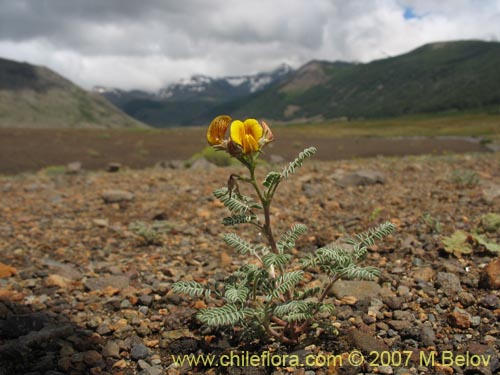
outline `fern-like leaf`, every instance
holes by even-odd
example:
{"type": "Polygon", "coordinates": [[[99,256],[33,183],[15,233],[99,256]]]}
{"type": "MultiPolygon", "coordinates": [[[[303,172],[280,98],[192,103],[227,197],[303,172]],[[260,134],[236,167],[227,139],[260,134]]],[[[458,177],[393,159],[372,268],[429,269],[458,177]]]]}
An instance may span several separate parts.
{"type": "Polygon", "coordinates": [[[252,256],[256,254],[257,249],[262,248],[251,244],[234,233],[229,234],[225,234],[223,237],[224,242],[235,250],[241,255],[245,255],[249,252],[252,256]]]}
{"type": "Polygon", "coordinates": [[[225,297],[228,302],[231,303],[244,303],[247,299],[249,293],[249,289],[246,287],[242,285],[237,286],[233,285],[228,285],[225,292],[225,297]]]}
{"type": "Polygon", "coordinates": [[[300,167],[306,159],[314,155],[317,151],[315,147],[310,147],[299,153],[298,157],[294,160],[295,161],[290,162],[288,166],[284,168],[283,169],[281,173],[281,178],[286,179],[292,174],[294,174],[296,169],[300,167]]]}
{"type": "Polygon", "coordinates": [[[205,309],[198,312],[197,316],[199,320],[203,323],[213,327],[217,327],[227,325],[233,325],[254,314],[254,310],[249,308],[239,308],[232,304],[228,304],[221,307],[211,308],[205,309]]]}
{"type": "Polygon", "coordinates": [[[310,302],[293,300],[292,301],[282,304],[279,305],[275,307],[273,312],[276,316],[280,317],[284,317],[288,314],[295,312],[304,312],[310,309],[310,302]]]}
{"type": "Polygon", "coordinates": [[[354,266],[346,269],[343,273],[345,278],[350,279],[362,280],[366,280],[370,281],[375,279],[381,274],[378,268],[368,266],[366,267],[358,267],[354,266]]]}
{"type": "Polygon", "coordinates": [[[297,284],[303,280],[304,271],[300,270],[296,270],[280,275],[277,279],[277,284],[276,288],[272,292],[272,297],[276,298],[288,291],[291,291],[297,284]]]}
{"type": "Polygon", "coordinates": [[[229,195],[228,193],[228,189],[224,187],[216,190],[212,194],[223,203],[229,210],[235,214],[244,214],[254,208],[263,208],[258,203],[253,202],[251,198],[244,196],[239,196],[235,194],[229,195]]]}
{"type": "Polygon", "coordinates": [[[210,292],[206,287],[201,284],[194,281],[178,281],[172,285],[172,290],[176,293],[182,294],[186,294],[192,297],[199,297],[210,292]]]}
{"type": "Polygon", "coordinates": [[[307,227],[302,224],[296,224],[284,233],[276,244],[278,249],[280,253],[291,250],[294,246],[299,236],[303,234],[307,231],[307,227]]]}
{"type": "Polygon", "coordinates": [[[262,183],[263,186],[269,189],[281,180],[281,174],[275,171],[272,171],[268,173],[266,177],[262,183]]]}
{"type": "Polygon", "coordinates": [[[257,217],[253,215],[232,215],[234,216],[227,217],[222,220],[222,224],[225,226],[234,226],[234,225],[250,223],[257,219],[257,217]]]}
{"type": "Polygon", "coordinates": [[[262,256],[262,260],[266,268],[271,268],[269,267],[273,266],[277,267],[286,265],[291,260],[292,256],[288,254],[277,254],[270,252],[262,256]]]}

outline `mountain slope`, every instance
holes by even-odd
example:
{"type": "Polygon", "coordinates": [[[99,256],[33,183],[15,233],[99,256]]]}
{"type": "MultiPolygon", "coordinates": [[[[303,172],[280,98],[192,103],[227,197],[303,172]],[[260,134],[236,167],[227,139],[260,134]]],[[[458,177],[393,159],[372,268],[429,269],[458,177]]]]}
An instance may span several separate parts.
{"type": "Polygon", "coordinates": [[[237,117],[253,116],[289,121],[304,119],[387,117],[411,114],[474,109],[491,109],[499,111],[500,102],[500,42],[459,41],[427,44],[406,54],[362,64],[312,62],[293,73],[283,82],[244,100],[215,109],[222,113],[229,110],[237,117]]]}
{"type": "Polygon", "coordinates": [[[144,127],[144,125],[124,114],[99,95],[87,92],[47,68],[4,59],[0,59],[0,127],[5,128],[11,127],[18,128],[24,127],[41,128],[99,128],[144,127]]]}
{"type": "Polygon", "coordinates": [[[238,98],[245,98],[285,79],[292,72],[292,68],[286,64],[282,64],[277,68],[269,72],[263,72],[253,75],[233,76],[214,78],[202,75],[196,75],[165,87],[155,94],[137,90],[127,91],[115,89],[98,88],[94,90],[102,95],[129,115],[151,125],[161,127],[184,125],[194,125],[206,122],[213,108],[232,101],[238,98]]]}

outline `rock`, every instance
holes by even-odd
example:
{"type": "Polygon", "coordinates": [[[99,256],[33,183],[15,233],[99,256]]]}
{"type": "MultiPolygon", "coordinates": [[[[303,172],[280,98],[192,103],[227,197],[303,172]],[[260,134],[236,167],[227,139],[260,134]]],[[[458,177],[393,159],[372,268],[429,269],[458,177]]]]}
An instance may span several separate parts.
{"type": "Polygon", "coordinates": [[[12,276],[16,274],[17,270],[13,267],[8,265],[1,262],[0,263],[0,278],[7,278],[12,276]]]}
{"type": "Polygon", "coordinates": [[[448,315],[448,321],[451,326],[455,328],[463,329],[467,329],[470,328],[471,324],[470,315],[463,310],[458,308],[456,308],[453,312],[448,315]]]}
{"type": "Polygon", "coordinates": [[[489,203],[492,203],[496,199],[500,197],[500,185],[493,184],[489,184],[485,186],[484,186],[482,191],[483,193],[484,200],[489,203]]]}
{"type": "Polygon", "coordinates": [[[415,276],[414,276],[416,280],[429,281],[430,281],[435,277],[436,273],[434,269],[430,267],[423,267],[419,269],[415,272],[415,276]]]}
{"type": "Polygon", "coordinates": [[[442,290],[445,295],[450,296],[454,296],[463,290],[461,286],[459,277],[455,274],[444,272],[438,272],[436,279],[436,286],[442,290]]]}
{"type": "Polygon", "coordinates": [[[142,305],[146,306],[150,306],[153,300],[153,297],[150,295],[141,295],[139,298],[139,303],[142,305]]]}
{"type": "Polygon", "coordinates": [[[431,326],[427,325],[424,325],[421,330],[420,333],[420,338],[422,342],[425,346],[431,346],[435,345],[436,337],[435,333],[431,326]]]}
{"type": "Polygon", "coordinates": [[[48,287],[56,286],[60,288],[66,289],[71,286],[71,280],[68,279],[62,276],[55,274],[51,274],[53,275],[50,275],[46,278],[45,283],[48,287]]]}
{"type": "Polygon", "coordinates": [[[121,168],[121,164],[117,162],[109,162],[107,166],[106,171],[110,173],[114,173],[118,172],[121,168]]]}
{"type": "Polygon", "coordinates": [[[149,350],[144,344],[140,343],[134,343],[131,349],[130,353],[132,358],[136,360],[142,359],[146,358],[149,354],[149,350]]]}
{"type": "Polygon", "coordinates": [[[381,288],[376,282],[370,281],[350,281],[338,280],[334,285],[331,292],[338,298],[340,299],[347,296],[354,296],[358,301],[363,300],[374,298],[380,294],[381,288]]]}
{"type": "Polygon", "coordinates": [[[158,366],[152,366],[148,363],[142,359],[138,361],[138,367],[142,370],[143,370],[144,375],[161,375],[164,373],[162,368],[158,366]]]}
{"type": "Polygon", "coordinates": [[[177,169],[184,169],[186,165],[186,162],[181,160],[165,160],[157,163],[156,162],[155,168],[168,169],[172,169],[176,170],[177,169]]]}
{"type": "Polygon", "coordinates": [[[82,163],[78,161],[76,161],[74,162],[68,163],[66,167],[66,173],[69,174],[78,174],[82,169],[82,163]]]}
{"type": "Polygon", "coordinates": [[[404,331],[410,329],[413,325],[411,322],[403,320],[390,320],[386,322],[390,325],[388,326],[390,326],[397,331],[404,331]]]}
{"type": "Polygon", "coordinates": [[[382,184],[385,182],[385,178],[384,174],[378,171],[372,170],[360,170],[355,172],[345,175],[341,177],[338,175],[332,175],[333,178],[336,179],[337,184],[342,187],[357,186],[362,186],[373,185],[378,183],[382,184]]]}
{"type": "Polygon", "coordinates": [[[92,222],[95,226],[105,228],[109,226],[109,222],[108,219],[101,219],[95,218],[97,219],[93,219],[92,222]]]}
{"type": "Polygon", "coordinates": [[[210,170],[216,168],[216,166],[204,158],[198,158],[200,159],[196,159],[191,165],[190,168],[195,170],[199,169],[200,170],[210,170]]]}
{"type": "Polygon", "coordinates": [[[349,332],[349,338],[353,345],[364,353],[367,354],[372,352],[376,352],[381,353],[389,350],[389,348],[383,341],[378,339],[374,337],[373,333],[369,332],[365,329],[361,328],[362,329],[354,329],[349,332]]]}
{"type": "Polygon", "coordinates": [[[103,364],[103,359],[101,355],[101,354],[94,350],[89,350],[83,354],[83,359],[86,364],[90,367],[100,367],[102,366],[98,366],[103,364]]]}
{"type": "Polygon", "coordinates": [[[94,278],[90,278],[83,284],[87,289],[92,291],[97,290],[102,290],[108,287],[119,289],[124,289],[129,286],[129,278],[125,276],[119,275],[114,275],[110,276],[94,278]]]}
{"type": "Polygon", "coordinates": [[[488,265],[481,270],[479,282],[479,287],[485,289],[495,290],[496,289],[500,289],[500,258],[495,258],[497,259],[492,260],[488,265]]]}
{"type": "Polygon", "coordinates": [[[102,355],[107,358],[109,357],[116,358],[120,358],[120,349],[119,345],[115,342],[113,341],[109,341],[104,347],[102,351],[102,355]]]}
{"type": "Polygon", "coordinates": [[[500,307],[500,300],[497,296],[492,294],[488,294],[479,301],[479,305],[489,309],[496,309],[500,307]]]}
{"type": "Polygon", "coordinates": [[[116,190],[112,189],[114,190],[107,190],[102,193],[102,197],[105,203],[117,203],[129,201],[133,200],[134,196],[134,194],[130,192],[122,190],[116,190]]]}

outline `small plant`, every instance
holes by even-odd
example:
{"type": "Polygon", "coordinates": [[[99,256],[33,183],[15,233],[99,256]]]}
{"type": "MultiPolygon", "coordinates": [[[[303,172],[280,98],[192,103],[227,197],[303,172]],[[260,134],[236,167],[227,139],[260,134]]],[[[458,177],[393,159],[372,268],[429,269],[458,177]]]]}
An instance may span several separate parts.
{"type": "Polygon", "coordinates": [[[215,165],[222,167],[230,166],[235,164],[238,162],[229,155],[225,153],[217,152],[213,147],[207,146],[201,152],[197,153],[191,157],[191,161],[194,161],[198,159],[203,158],[215,165]]]}
{"type": "Polygon", "coordinates": [[[151,245],[160,245],[162,242],[161,236],[164,231],[168,228],[168,223],[163,221],[158,221],[152,224],[147,223],[142,221],[137,221],[130,224],[129,228],[139,239],[142,245],[146,246],[151,245]]]}
{"type": "Polygon", "coordinates": [[[314,147],[307,148],[299,154],[297,158],[279,172],[271,170],[260,184],[256,176],[257,159],[266,145],[273,141],[273,134],[265,122],[260,123],[253,119],[231,121],[230,116],[218,116],[210,123],[206,139],[214,148],[225,151],[248,169],[248,176],[230,174],[226,187],[215,190],[214,194],[230,211],[231,215],[222,220],[223,225],[232,227],[247,224],[265,237],[266,243],[260,243],[258,234],[246,239],[233,232],[224,236],[224,242],[241,254],[249,258],[248,262],[226,278],[223,283],[203,284],[193,281],[181,281],[173,284],[173,292],[187,294],[193,297],[215,297],[224,301],[225,305],[200,310],[197,315],[200,321],[209,326],[240,325],[258,337],[268,336],[290,345],[297,344],[303,334],[308,333],[318,313],[334,313],[334,305],[328,301],[330,291],[335,282],[342,278],[372,280],[380,274],[377,268],[359,265],[367,256],[369,247],[377,240],[389,234],[396,228],[392,223],[385,223],[346,241],[351,248],[329,245],[318,249],[313,253],[296,256],[294,250],[297,239],[308,230],[303,224],[294,224],[277,238],[274,234],[270,210],[273,199],[281,183],[290,178],[302,164],[317,152],[314,147]],[[306,271],[323,272],[327,277],[322,285],[308,287],[305,280],[306,271]],[[255,199],[243,194],[244,186],[253,191],[255,199]]]}
{"type": "Polygon", "coordinates": [[[478,174],[475,171],[466,169],[464,170],[458,169],[454,169],[451,175],[452,182],[460,188],[471,188],[477,186],[480,182],[478,174]]]}
{"type": "Polygon", "coordinates": [[[422,215],[422,219],[424,223],[432,232],[437,233],[441,233],[442,229],[442,226],[440,221],[429,213],[425,213],[422,215]]]}

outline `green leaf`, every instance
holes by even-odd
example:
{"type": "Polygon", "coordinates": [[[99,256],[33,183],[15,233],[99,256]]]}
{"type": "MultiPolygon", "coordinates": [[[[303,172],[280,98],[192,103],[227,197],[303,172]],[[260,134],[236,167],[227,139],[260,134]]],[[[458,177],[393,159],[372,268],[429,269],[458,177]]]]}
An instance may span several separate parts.
{"type": "Polygon", "coordinates": [[[272,172],[269,172],[263,182],[262,181],[263,186],[269,189],[281,180],[281,174],[275,171],[270,171],[272,172]]]}
{"type": "Polygon", "coordinates": [[[197,315],[198,319],[203,323],[213,327],[217,327],[227,325],[233,325],[239,322],[247,317],[251,316],[256,312],[252,309],[248,308],[239,308],[232,304],[228,304],[222,307],[210,308],[199,311],[197,315]]]}
{"type": "Polygon", "coordinates": [[[277,247],[280,253],[290,250],[294,247],[297,239],[298,239],[299,235],[303,234],[307,231],[307,227],[302,224],[295,224],[293,227],[285,232],[277,243],[277,247]]]}
{"type": "Polygon", "coordinates": [[[172,284],[172,290],[176,293],[182,294],[186,294],[192,297],[199,297],[207,293],[207,289],[209,293],[209,290],[204,286],[194,281],[180,281],[172,284]]]}
{"type": "Polygon", "coordinates": [[[230,303],[244,303],[247,299],[249,293],[249,289],[246,287],[242,285],[238,286],[233,285],[229,285],[226,289],[225,296],[226,300],[230,303]]]}
{"type": "Polygon", "coordinates": [[[463,231],[459,230],[451,235],[442,239],[443,246],[446,252],[451,253],[458,257],[460,257],[465,254],[471,254],[473,250],[471,245],[468,241],[469,234],[463,231]]]}
{"type": "Polygon", "coordinates": [[[285,293],[292,290],[298,283],[302,281],[304,273],[304,271],[300,270],[295,270],[278,276],[277,281],[277,285],[272,293],[272,297],[276,298],[285,293]]]}
{"type": "Polygon", "coordinates": [[[266,268],[270,268],[272,266],[283,266],[287,264],[292,258],[292,256],[288,254],[277,254],[270,252],[262,256],[262,260],[266,268]]]}
{"type": "Polygon", "coordinates": [[[302,151],[294,161],[290,162],[288,166],[284,168],[283,169],[281,173],[281,178],[286,179],[292,174],[294,174],[296,169],[300,167],[306,159],[314,155],[317,151],[315,147],[310,147],[302,151]]]}
{"type": "Polygon", "coordinates": [[[484,246],[484,247],[488,252],[493,253],[500,253],[500,245],[497,243],[489,240],[486,236],[482,235],[473,235],[473,238],[477,241],[479,245],[484,246]]]}
{"type": "Polygon", "coordinates": [[[244,196],[235,194],[229,195],[227,188],[220,188],[213,192],[214,196],[222,203],[232,212],[236,214],[244,214],[253,208],[262,208],[258,203],[253,202],[251,198],[244,196]]]}
{"type": "Polygon", "coordinates": [[[487,232],[495,232],[499,230],[500,228],[500,215],[495,213],[490,213],[483,215],[480,220],[482,228],[487,232]]]}
{"type": "Polygon", "coordinates": [[[245,255],[248,253],[255,255],[258,248],[262,246],[256,246],[251,244],[234,233],[229,234],[225,234],[223,237],[224,242],[235,250],[241,255],[245,255]]]}
{"type": "Polygon", "coordinates": [[[222,220],[222,224],[225,226],[232,226],[240,224],[250,223],[254,221],[257,217],[252,215],[232,215],[234,216],[227,217],[222,220]]]}

